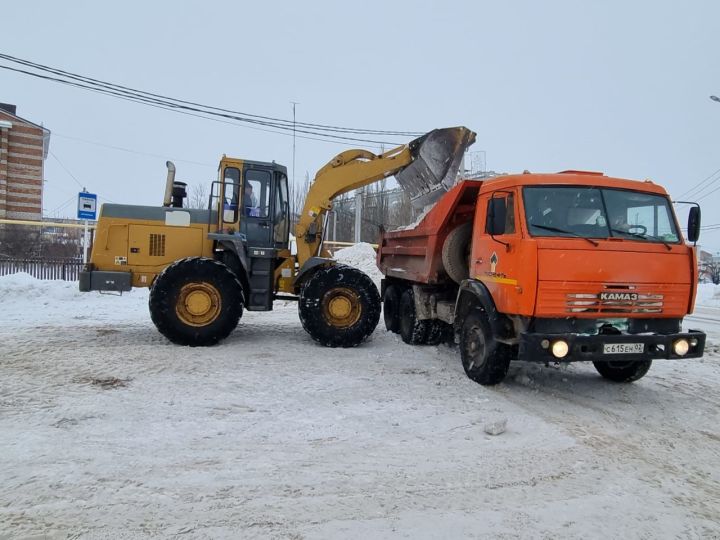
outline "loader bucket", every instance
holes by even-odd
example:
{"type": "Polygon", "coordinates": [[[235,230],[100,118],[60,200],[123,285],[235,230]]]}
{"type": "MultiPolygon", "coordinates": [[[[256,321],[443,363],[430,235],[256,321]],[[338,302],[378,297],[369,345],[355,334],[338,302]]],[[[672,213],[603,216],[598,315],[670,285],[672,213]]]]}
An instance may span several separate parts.
{"type": "Polygon", "coordinates": [[[417,208],[422,208],[437,201],[442,195],[454,185],[461,162],[466,148],[475,142],[476,133],[464,127],[453,127],[433,130],[408,144],[414,160],[394,176],[400,185],[409,195],[412,204],[417,208]]]}

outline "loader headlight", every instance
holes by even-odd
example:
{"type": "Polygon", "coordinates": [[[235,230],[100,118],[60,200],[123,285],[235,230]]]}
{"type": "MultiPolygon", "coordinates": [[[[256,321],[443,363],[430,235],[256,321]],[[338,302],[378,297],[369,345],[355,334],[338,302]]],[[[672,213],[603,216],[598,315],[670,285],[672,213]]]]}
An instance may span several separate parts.
{"type": "Polygon", "coordinates": [[[685,339],[677,339],[673,344],[673,350],[677,355],[682,356],[686,355],[688,353],[690,346],[689,342],[685,339]]]}
{"type": "Polygon", "coordinates": [[[563,340],[558,340],[553,342],[551,347],[551,351],[553,355],[557,358],[563,358],[567,355],[569,351],[569,347],[567,342],[563,340]]]}

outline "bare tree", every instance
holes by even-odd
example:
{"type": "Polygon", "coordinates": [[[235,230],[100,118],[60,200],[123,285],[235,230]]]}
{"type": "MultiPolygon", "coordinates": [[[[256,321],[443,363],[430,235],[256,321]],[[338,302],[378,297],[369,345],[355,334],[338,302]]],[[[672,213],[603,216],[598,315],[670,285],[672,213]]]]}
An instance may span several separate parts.
{"type": "Polygon", "coordinates": [[[208,187],[206,183],[200,183],[196,184],[192,184],[190,187],[187,203],[188,208],[203,209],[207,209],[209,204],[208,187]]]}
{"type": "Polygon", "coordinates": [[[311,184],[309,173],[306,171],[304,178],[301,184],[291,183],[289,187],[289,197],[292,231],[299,220],[300,214],[304,206],[307,194],[310,188],[311,184]]]}
{"type": "Polygon", "coordinates": [[[718,285],[720,284],[720,261],[715,262],[707,262],[702,264],[700,270],[702,274],[703,274],[711,280],[713,284],[718,285]]]}

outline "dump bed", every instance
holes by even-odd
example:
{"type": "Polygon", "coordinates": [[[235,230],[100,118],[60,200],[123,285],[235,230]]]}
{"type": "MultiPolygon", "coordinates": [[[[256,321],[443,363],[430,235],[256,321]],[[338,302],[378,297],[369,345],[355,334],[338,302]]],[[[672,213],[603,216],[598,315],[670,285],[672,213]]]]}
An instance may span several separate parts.
{"type": "Polygon", "coordinates": [[[433,284],[449,280],[442,263],[442,247],[448,234],[458,226],[473,220],[475,214],[477,197],[483,181],[471,180],[463,180],[446,193],[413,225],[398,230],[381,232],[377,257],[377,266],[385,276],[403,279],[421,283],[433,284]]]}

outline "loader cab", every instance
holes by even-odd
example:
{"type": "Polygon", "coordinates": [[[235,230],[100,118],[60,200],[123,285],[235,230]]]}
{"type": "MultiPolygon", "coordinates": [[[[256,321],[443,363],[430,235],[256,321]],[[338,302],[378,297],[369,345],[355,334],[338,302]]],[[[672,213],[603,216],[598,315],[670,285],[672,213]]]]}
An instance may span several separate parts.
{"type": "Polygon", "coordinates": [[[223,157],[219,169],[219,180],[213,184],[213,199],[217,199],[218,210],[218,230],[239,235],[244,239],[246,246],[266,248],[287,249],[290,224],[287,171],[285,167],[274,163],[257,162],[223,157]]]}

